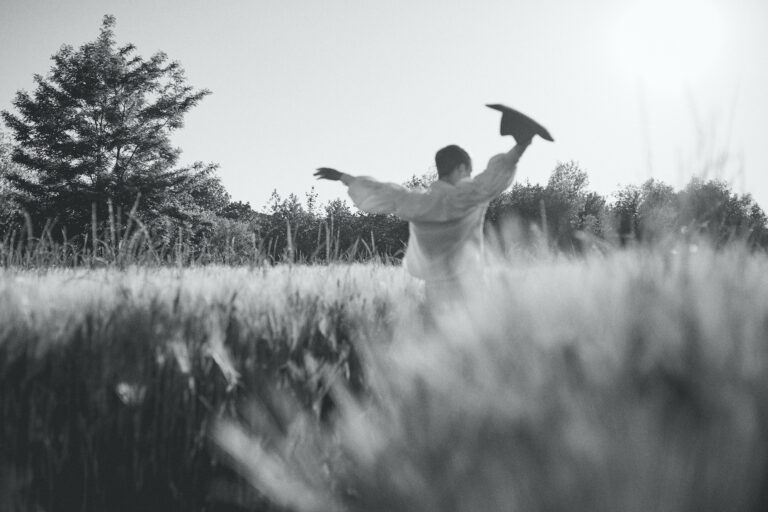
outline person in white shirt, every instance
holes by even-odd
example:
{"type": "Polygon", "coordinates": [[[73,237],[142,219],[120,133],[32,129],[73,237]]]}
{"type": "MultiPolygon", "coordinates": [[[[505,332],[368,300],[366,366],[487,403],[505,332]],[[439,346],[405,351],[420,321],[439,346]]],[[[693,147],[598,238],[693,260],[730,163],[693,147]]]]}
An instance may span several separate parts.
{"type": "Polygon", "coordinates": [[[483,225],[488,203],[511,185],[516,171],[517,163],[534,136],[538,134],[548,140],[553,140],[542,126],[516,111],[499,105],[492,105],[503,113],[501,133],[513,135],[517,143],[510,151],[493,156],[484,171],[472,178],[472,162],[467,152],[458,146],[450,145],[439,150],[435,156],[438,178],[426,191],[409,190],[398,184],[381,182],[369,177],[346,174],[331,168],[318,168],[314,175],[319,179],[340,181],[348,186],[348,192],[354,204],[361,210],[369,213],[392,214],[409,222],[409,241],[404,260],[404,264],[411,275],[424,280],[428,301],[436,302],[455,297],[461,290],[462,283],[480,268],[483,243],[483,225]]]}

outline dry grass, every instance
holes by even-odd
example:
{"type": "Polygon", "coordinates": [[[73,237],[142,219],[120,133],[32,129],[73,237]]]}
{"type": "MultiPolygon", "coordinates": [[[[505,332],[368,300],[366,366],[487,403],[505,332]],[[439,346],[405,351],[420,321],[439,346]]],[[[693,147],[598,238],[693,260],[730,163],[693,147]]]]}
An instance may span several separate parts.
{"type": "MultiPolygon", "coordinates": [[[[220,500],[211,484],[230,476],[210,448],[208,438],[210,421],[218,416],[237,414],[237,404],[269,383],[291,390],[304,407],[323,412],[324,389],[318,387],[318,375],[331,369],[344,376],[351,385],[359,385],[363,377],[350,340],[372,332],[386,332],[398,303],[417,299],[419,291],[415,284],[390,268],[371,266],[293,267],[286,266],[255,268],[210,267],[189,269],[66,270],[0,271],[0,479],[0,508],[14,510],[211,510],[211,502],[220,500]]],[[[226,499],[237,501],[245,489],[240,485],[226,499]]]]}
{"type": "Polygon", "coordinates": [[[278,503],[296,510],[407,511],[524,511],[764,510],[768,452],[768,258],[736,249],[720,252],[688,247],[665,253],[641,249],[578,260],[492,264],[482,288],[475,279],[464,303],[440,308],[430,329],[415,328],[413,318],[402,319],[390,345],[365,352],[371,395],[367,400],[352,399],[341,386],[335,387],[340,412],[328,428],[320,428],[302,413],[283,420],[289,425],[282,436],[270,435],[270,428],[247,429],[225,421],[219,428],[218,441],[255,485],[278,503]]]}
{"type": "Polygon", "coordinates": [[[549,510],[763,510],[767,503],[762,490],[768,463],[768,256],[733,248],[720,252],[690,246],[595,253],[579,260],[510,250],[516,257],[489,262],[485,277],[473,279],[463,303],[426,308],[422,288],[398,267],[373,265],[105,269],[0,271],[0,502],[8,510],[215,510],[223,500],[253,509],[402,511],[549,510]],[[222,464],[226,460],[259,491],[252,493],[222,464]],[[218,449],[208,442],[214,424],[218,449]]]}

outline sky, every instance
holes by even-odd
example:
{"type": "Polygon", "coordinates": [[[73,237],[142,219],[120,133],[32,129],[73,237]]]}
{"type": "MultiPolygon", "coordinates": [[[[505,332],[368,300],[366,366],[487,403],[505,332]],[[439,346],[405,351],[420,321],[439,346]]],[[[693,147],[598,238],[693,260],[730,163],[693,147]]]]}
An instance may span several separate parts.
{"type": "Polygon", "coordinates": [[[487,103],[504,103],[541,121],[555,138],[554,144],[536,138],[518,165],[517,180],[544,183],[559,162],[575,161],[588,173],[591,189],[607,195],[628,184],[639,184],[651,177],[680,188],[694,175],[727,180],[738,193],[749,192],[768,210],[768,1],[759,0],[541,0],[524,2],[487,0],[296,1],[290,0],[0,0],[0,110],[13,110],[12,101],[17,90],[34,90],[33,74],[46,74],[52,65],[50,58],[63,44],[78,46],[97,37],[104,14],[115,14],[117,43],[133,43],[144,58],[160,50],[183,65],[190,84],[213,92],[185,117],[185,126],[172,137],[182,151],[181,163],[218,162],[222,181],[233,198],[262,209],[273,190],[303,196],[314,185],[321,201],[347,196],[342,184],[316,181],[311,174],[320,165],[400,183],[433,169],[436,149],[458,143],[472,155],[475,172],[481,172],[490,157],[513,146],[512,138],[498,135],[500,114],[483,106],[487,103]]]}

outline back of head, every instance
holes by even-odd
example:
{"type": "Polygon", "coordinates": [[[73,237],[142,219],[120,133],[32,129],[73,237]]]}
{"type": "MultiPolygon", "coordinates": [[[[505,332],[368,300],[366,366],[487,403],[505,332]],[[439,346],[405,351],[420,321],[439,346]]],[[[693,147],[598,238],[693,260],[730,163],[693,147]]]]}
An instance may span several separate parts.
{"type": "Polygon", "coordinates": [[[441,178],[448,175],[457,167],[462,164],[469,166],[471,165],[471,160],[467,152],[457,145],[449,145],[436,152],[435,159],[438,175],[441,178]]]}

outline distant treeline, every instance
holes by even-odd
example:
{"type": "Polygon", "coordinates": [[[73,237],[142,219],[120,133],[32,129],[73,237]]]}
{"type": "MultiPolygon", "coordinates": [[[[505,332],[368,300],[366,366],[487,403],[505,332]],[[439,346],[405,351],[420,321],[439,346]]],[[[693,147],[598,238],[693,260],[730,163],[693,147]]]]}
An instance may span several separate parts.
{"type": "MultiPolygon", "coordinates": [[[[768,248],[768,218],[760,206],[748,195],[737,195],[724,181],[693,179],[680,191],[660,181],[649,180],[639,186],[629,185],[606,197],[588,189],[588,175],[573,161],[556,166],[546,185],[518,182],[490,203],[486,217],[486,232],[505,243],[524,247],[543,242],[562,251],[578,253],[595,248],[618,247],[630,244],[653,244],[682,239],[705,238],[717,246],[736,241],[754,248],[768,248]]],[[[209,233],[220,242],[245,248],[252,232],[261,244],[267,246],[273,256],[287,254],[294,258],[322,261],[343,255],[352,259],[361,259],[376,255],[384,258],[401,256],[408,239],[408,224],[393,216],[368,214],[354,209],[347,201],[338,199],[317,207],[315,193],[309,192],[303,204],[294,193],[282,198],[275,192],[264,213],[255,212],[247,203],[231,202],[209,233]]],[[[415,176],[404,185],[413,189],[426,188],[433,177],[429,175],[415,176]]]]}
{"type": "MultiPolygon", "coordinates": [[[[122,257],[126,263],[247,263],[363,261],[375,258],[391,261],[400,260],[408,240],[408,224],[394,216],[363,213],[342,198],[319,205],[314,188],[302,198],[292,193],[284,197],[275,191],[267,205],[257,212],[248,202],[230,201],[227,192],[219,192],[222,200],[200,204],[194,216],[182,219],[143,208],[140,197],[130,210],[111,205],[83,205],[79,218],[92,217],[77,230],[51,219],[35,218],[15,203],[5,201],[0,236],[5,264],[31,247],[47,243],[46,253],[70,254],[47,261],[52,264],[78,265],[96,258],[103,262],[114,262],[122,257]]],[[[768,217],[749,195],[737,195],[724,181],[693,179],[680,191],[660,181],[649,180],[639,186],[629,185],[606,197],[588,189],[588,175],[573,162],[558,165],[545,185],[519,182],[490,203],[486,217],[486,234],[521,249],[539,244],[570,253],[636,244],[654,244],[702,237],[719,246],[736,241],[754,248],[768,248],[768,217]]],[[[404,185],[412,189],[426,188],[434,175],[414,176],[404,185]]]]}

